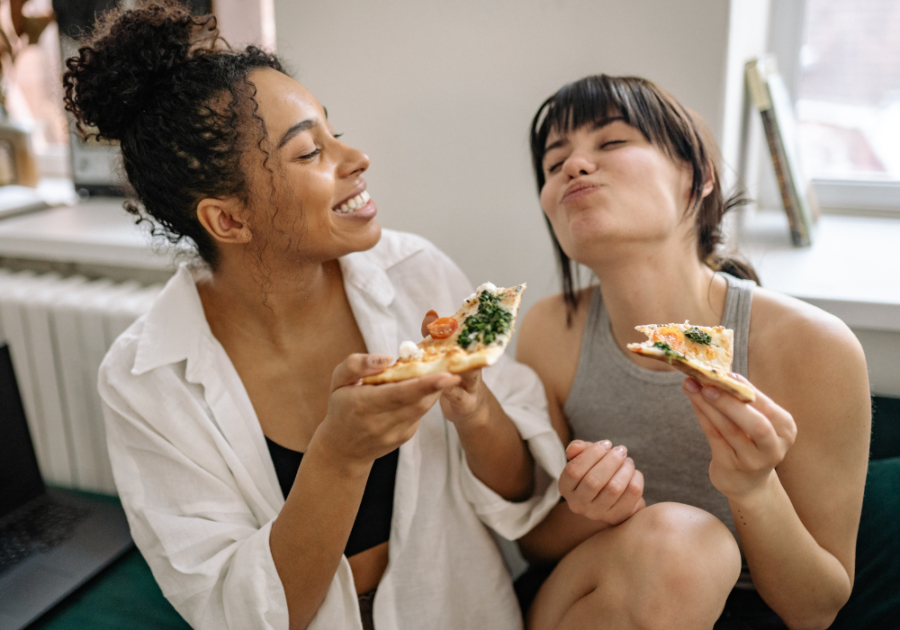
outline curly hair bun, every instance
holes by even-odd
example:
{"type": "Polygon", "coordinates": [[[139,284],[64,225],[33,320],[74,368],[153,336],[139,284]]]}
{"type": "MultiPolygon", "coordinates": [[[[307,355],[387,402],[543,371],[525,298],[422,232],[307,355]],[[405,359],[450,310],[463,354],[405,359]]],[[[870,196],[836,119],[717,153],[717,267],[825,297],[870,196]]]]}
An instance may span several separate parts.
{"type": "Polygon", "coordinates": [[[81,130],[86,126],[95,127],[99,132],[95,136],[119,141],[153,99],[163,92],[170,92],[176,88],[178,70],[191,60],[215,50],[218,37],[216,18],[211,15],[194,18],[185,6],[173,0],[162,0],[131,10],[112,10],[100,18],[92,35],[81,41],[78,55],[66,60],[67,71],[64,80],[66,108],[74,114],[81,130]]]}

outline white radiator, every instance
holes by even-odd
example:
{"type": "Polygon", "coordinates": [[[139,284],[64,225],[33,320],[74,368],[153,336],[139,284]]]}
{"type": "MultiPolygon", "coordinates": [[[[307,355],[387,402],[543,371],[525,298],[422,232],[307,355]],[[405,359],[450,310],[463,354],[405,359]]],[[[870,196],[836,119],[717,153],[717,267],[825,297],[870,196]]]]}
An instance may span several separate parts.
{"type": "Polygon", "coordinates": [[[115,488],[106,447],[105,433],[97,386],[97,373],[101,362],[112,342],[139,316],[146,312],[162,285],[142,286],[135,282],[116,283],[108,279],[90,280],[81,276],[64,277],[55,273],[13,272],[0,268],[0,338],[9,344],[14,367],[39,465],[47,484],[115,494],[115,488]]]}

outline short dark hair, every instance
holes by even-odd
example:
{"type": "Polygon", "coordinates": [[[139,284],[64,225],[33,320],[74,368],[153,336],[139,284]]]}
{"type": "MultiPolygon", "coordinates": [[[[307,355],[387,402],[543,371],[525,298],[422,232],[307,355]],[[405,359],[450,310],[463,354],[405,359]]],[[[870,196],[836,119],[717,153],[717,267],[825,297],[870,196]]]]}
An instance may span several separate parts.
{"type": "MultiPolygon", "coordinates": [[[[132,201],[126,202],[126,209],[138,217],[138,223],[152,217],[155,234],[163,234],[174,244],[190,238],[204,260],[214,268],[217,258],[216,244],[197,219],[196,206],[204,198],[236,195],[246,203],[249,194],[240,156],[249,143],[239,122],[256,118],[264,140],[267,131],[257,113],[256,88],[248,78],[251,71],[262,67],[284,72],[278,57],[252,46],[242,50],[230,50],[218,34],[216,17],[209,15],[197,17],[176,0],[159,0],[134,10],[111,10],[99,19],[93,33],[80,42],[78,55],[67,60],[63,79],[65,106],[74,116],[81,135],[120,141],[126,175],[144,209],[132,201]]],[[[255,144],[262,150],[261,139],[255,144]]]]}
{"type": "MultiPolygon", "coordinates": [[[[665,91],[646,79],[635,77],[615,77],[602,74],[587,77],[566,85],[542,103],[532,121],[530,137],[531,156],[539,195],[545,183],[543,163],[548,135],[554,130],[566,132],[616,116],[641,132],[650,143],[660,148],[672,159],[690,166],[692,174],[688,213],[696,215],[696,230],[698,238],[698,254],[701,260],[713,269],[725,271],[738,277],[751,279],[759,283],[758,277],[750,264],[738,259],[723,257],[719,250],[723,239],[721,225],[724,213],[747,202],[747,198],[739,191],[725,199],[720,183],[717,147],[698,118],[665,91]],[[714,181],[713,191],[707,197],[702,196],[703,185],[711,171],[714,181]]],[[[578,279],[571,260],[562,249],[549,221],[545,216],[560,268],[563,293],[570,318],[578,303],[578,279]]]]}

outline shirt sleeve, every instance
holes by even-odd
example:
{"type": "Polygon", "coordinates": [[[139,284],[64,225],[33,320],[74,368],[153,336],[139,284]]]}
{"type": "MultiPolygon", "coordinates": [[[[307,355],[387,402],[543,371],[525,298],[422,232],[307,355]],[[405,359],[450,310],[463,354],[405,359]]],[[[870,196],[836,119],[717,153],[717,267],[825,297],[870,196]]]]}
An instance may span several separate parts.
{"type": "MultiPolygon", "coordinates": [[[[483,378],[526,443],[535,461],[535,493],[528,499],[521,502],[508,501],[495,492],[475,476],[465,460],[465,456],[454,428],[452,432],[462,461],[459,470],[459,482],[465,496],[482,522],[506,539],[515,540],[526,534],[545,517],[560,500],[557,481],[566,464],[565,449],[550,422],[545,393],[540,379],[532,369],[505,355],[494,365],[483,370],[483,378]]],[[[473,291],[471,284],[460,269],[446,255],[435,249],[435,254],[440,263],[434,266],[442,269],[443,279],[453,294],[463,298],[473,291]]]]}

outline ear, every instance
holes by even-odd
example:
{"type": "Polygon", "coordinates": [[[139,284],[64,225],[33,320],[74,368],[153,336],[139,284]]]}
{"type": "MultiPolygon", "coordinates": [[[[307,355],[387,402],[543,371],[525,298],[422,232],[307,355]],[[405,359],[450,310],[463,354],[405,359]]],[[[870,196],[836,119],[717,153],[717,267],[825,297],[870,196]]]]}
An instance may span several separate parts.
{"type": "Polygon", "coordinates": [[[219,243],[236,244],[246,244],[252,239],[252,233],[245,219],[245,209],[242,203],[235,197],[228,197],[223,199],[211,198],[206,198],[200,201],[197,207],[197,218],[211,236],[219,243]]]}
{"type": "Polygon", "coordinates": [[[704,198],[710,194],[713,190],[715,185],[716,177],[714,164],[710,161],[707,166],[707,170],[701,194],[701,198],[704,198]]]}

